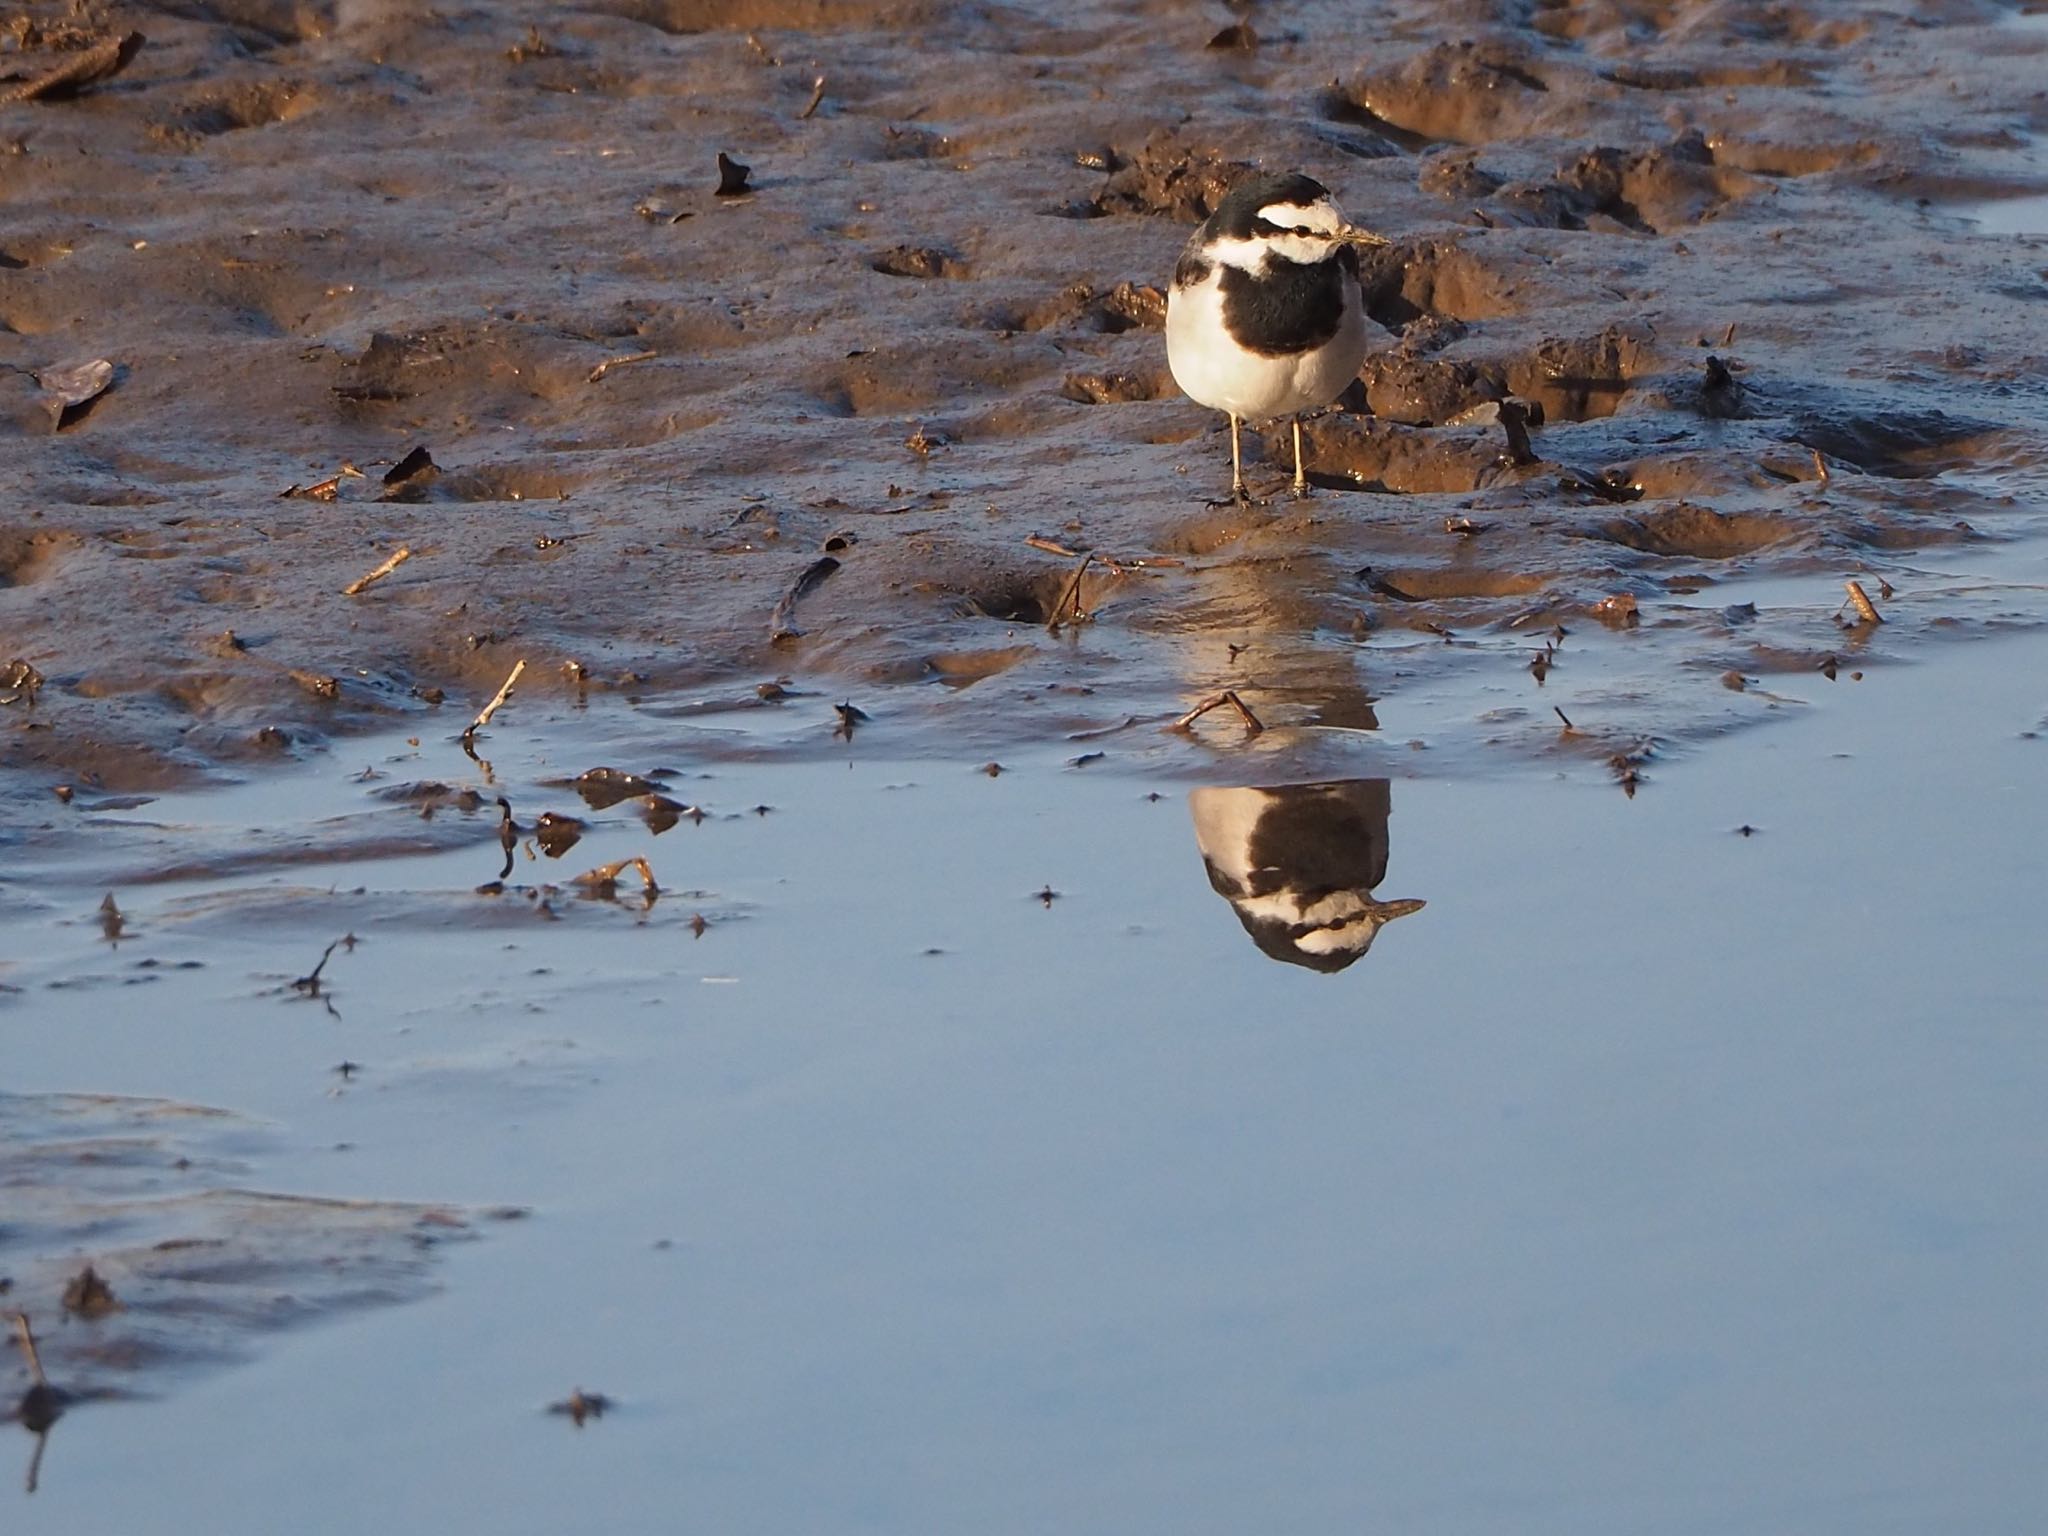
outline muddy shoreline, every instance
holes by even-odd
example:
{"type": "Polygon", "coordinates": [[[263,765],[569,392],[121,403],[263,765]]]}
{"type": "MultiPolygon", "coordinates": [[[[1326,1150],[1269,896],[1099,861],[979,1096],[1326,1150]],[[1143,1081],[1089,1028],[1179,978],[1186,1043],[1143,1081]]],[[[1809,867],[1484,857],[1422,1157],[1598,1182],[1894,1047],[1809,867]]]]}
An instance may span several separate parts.
{"type": "MultiPolygon", "coordinates": [[[[46,679],[34,708],[7,707],[0,768],[18,788],[142,792],[297,753],[381,722],[452,735],[522,658],[526,695],[606,692],[694,707],[756,707],[755,685],[779,678],[894,720],[903,744],[1034,738],[1130,712],[1163,720],[1227,681],[1283,723],[1370,723],[1378,701],[1448,678],[1496,677],[1526,693],[1528,749],[1551,702],[1529,669],[1558,627],[1567,653],[1655,680],[1589,706],[1598,735],[1684,743],[1739,725],[1726,682],[1897,659],[1932,639],[2042,622],[2039,594],[1993,590],[2008,541],[2036,532],[2047,481],[2048,239],[1975,233],[1972,206],[2047,188],[2048,32],[1985,0],[1907,7],[1734,1],[1261,7],[1250,46],[1211,46],[1228,16],[1189,4],[1047,8],[861,0],[449,7],[206,0],[95,11],[93,27],[148,37],[125,69],[74,97],[0,107],[0,434],[0,664],[21,657],[46,679]],[[1217,424],[1166,379],[1156,290],[1189,226],[1244,164],[1308,169],[1398,245],[1365,273],[1379,338],[1351,407],[1313,425],[1317,498],[1242,516],[1205,507],[1223,472],[1217,424]],[[1510,392],[1545,406],[1535,465],[1503,466],[1500,428],[1444,424],[1510,392]],[[101,357],[114,387],[56,422],[34,374],[101,357]],[[1044,546],[1110,555],[1081,584],[1091,624],[1054,636],[1043,626],[1075,563],[1044,546]],[[1843,578],[1889,585],[1882,633],[1840,628],[1843,578]],[[1798,600],[1742,615],[1713,600],[1727,578],[1782,578],[1798,600]],[[777,605],[829,544],[839,567],[778,621],[777,605]],[[1965,595],[1914,562],[1962,554],[1983,579],[1965,595]],[[715,195],[720,150],[753,168],[747,196],[715,195]],[[357,597],[340,590],[404,545],[414,558],[357,597]],[[1639,622],[1609,630],[1600,603],[1626,594],[1639,622]],[[384,483],[415,448],[433,468],[384,483]]],[[[0,72],[28,73],[75,42],[34,5],[0,72]]]]}

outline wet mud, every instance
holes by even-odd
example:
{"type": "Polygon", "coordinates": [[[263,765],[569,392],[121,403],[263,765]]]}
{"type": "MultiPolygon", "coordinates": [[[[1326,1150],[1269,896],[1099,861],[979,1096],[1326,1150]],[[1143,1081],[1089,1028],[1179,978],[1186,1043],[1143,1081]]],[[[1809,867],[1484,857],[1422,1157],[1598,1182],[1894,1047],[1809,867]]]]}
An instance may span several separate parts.
{"type": "Polygon", "coordinates": [[[37,1436],[26,1486],[35,1492],[51,1432],[72,1406],[159,1393],[203,1368],[246,1358],[268,1334],[419,1298],[433,1290],[440,1247],[476,1236],[476,1215],[450,1207],[266,1193],[249,1185],[276,1138],[272,1129],[226,1111],[177,1102],[100,1095],[0,1093],[0,1185],[8,1193],[0,1235],[0,1300],[14,1348],[1,1390],[16,1422],[37,1436]]]}
{"type": "Polygon", "coordinates": [[[1829,0],[1427,5],[1297,5],[1225,38],[1200,8],[873,3],[409,7],[208,3],[18,8],[0,70],[24,81],[139,32],[117,69],[8,106],[0,282],[0,636],[46,680],[33,715],[9,706],[2,752],[12,783],[130,793],[294,755],[380,722],[458,728],[520,658],[526,691],[678,698],[788,676],[887,687],[931,735],[1035,736],[1029,702],[1060,686],[1100,687],[1161,711],[1218,682],[1327,701],[1332,719],[1427,675],[1521,666],[1512,621],[1631,593],[1648,621],[1628,640],[1669,685],[1638,703],[1629,730],[1683,734],[1711,707],[1687,683],[1722,638],[1670,599],[1758,573],[1810,581],[1811,602],[1765,617],[1758,638],[1778,653],[1825,655],[1842,577],[1900,577],[1886,648],[1986,621],[1913,595],[1912,552],[1962,541],[1994,559],[2040,507],[2047,250],[1996,221],[2048,188],[2039,82],[2048,34],[1992,0],[1948,0],[1907,14],[1829,0]],[[1396,243],[1365,270],[1375,349],[1345,407],[1311,425],[1317,499],[1218,515],[1219,426],[1164,374],[1159,290],[1187,228],[1249,166],[1305,168],[1396,243]],[[1115,557],[1083,584],[1080,638],[1038,632],[1068,573],[1031,536],[1115,557]],[[777,607],[835,536],[842,567],[791,622],[777,607]],[[1470,643],[1386,661],[1370,636],[1413,629],[1470,643]],[[1420,603],[1377,602],[1350,574],[1396,568],[1420,603]],[[1497,423],[1502,399],[1541,407],[1525,451],[1497,423]],[[100,391],[70,404],[53,380],[103,361],[100,391]],[[1265,658],[1226,677],[1212,639],[1265,658]],[[372,586],[343,593],[403,546],[409,560],[372,586]],[[1617,503],[1657,535],[1613,538],[1617,503]]]}

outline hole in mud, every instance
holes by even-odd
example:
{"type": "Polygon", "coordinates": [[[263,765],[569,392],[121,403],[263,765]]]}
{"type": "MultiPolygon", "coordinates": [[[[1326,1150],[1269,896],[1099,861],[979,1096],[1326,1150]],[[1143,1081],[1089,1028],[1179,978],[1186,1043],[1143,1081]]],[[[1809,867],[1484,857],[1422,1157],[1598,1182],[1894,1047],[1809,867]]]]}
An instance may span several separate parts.
{"type": "Polygon", "coordinates": [[[1745,513],[1725,514],[1692,504],[1683,504],[1666,510],[1608,521],[1586,531],[1586,536],[1654,555],[1716,560],[1734,558],[1754,552],[1797,535],[1799,528],[1784,519],[1745,513]]]}
{"type": "Polygon", "coordinates": [[[1007,622],[1040,625],[1046,624],[1064,586],[1065,577],[1054,575],[1033,578],[1021,575],[963,595],[963,609],[968,614],[1007,622]]]}
{"type": "Polygon", "coordinates": [[[0,588],[31,585],[45,578],[64,555],[79,547],[84,541],[76,534],[6,530],[0,532],[0,588]]]}
{"type": "Polygon", "coordinates": [[[1317,109],[1326,120],[1346,126],[1365,130],[1391,149],[1410,154],[1419,154],[1435,146],[1438,141],[1402,128],[1383,118],[1335,85],[1324,89],[1317,97],[1317,109]]]}
{"type": "Polygon", "coordinates": [[[1542,590],[1546,579],[1539,574],[1487,570],[1461,566],[1435,569],[1401,569],[1366,567],[1355,574],[1375,594],[1397,601],[1435,602],[1460,599],[1523,596],[1542,590]]]}
{"type": "Polygon", "coordinates": [[[1796,423],[1796,442],[1870,474],[1893,479],[1922,479],[1982,458],[1987,444],[2004,430],[1988,422],[1954,419],[1937,410],[1923,413],[1900,412],[1869,416],[1801,417],[1796,423]]]}
{"type": "Polygon", "coordinates": [[[1088,405],[1116,404],[1157,400],[1172,395],[1172,387],[1165,376],[1155,371],[1108,370],[1099,372],[1081,372],[1068,375],[1059,391],[1064,398],[1088,405]]]}
{"type": "Polygon", "coordinates": [[[954,253],[941,248],[901,245],[880,254],[870,261],[871,269],[884,275],[917,279],[962,278],[968,274],[967,264],[954,253]]]}
{"type": "Polygon", "coordinates": [[[1019,349],[1005,348],[996,338],[968,334],[943,347],[921,342],[866,349],[823,366],[807,381],[810,394],[826,413],[836,416],[902,415],[960,406],[981,398],[1016,399],[1025,385],[1046,371],[1045,358],[1019,349]]]}
{"type": "Polygon", "coordinates": [[[151,128],[152,135],[162,141],[188,144],[247,129],[288,121],[309,109],[316,101],[302,84],[295,82],[253,83],[207,94],[181,110],[169,121],[151,128]]]}
{"type": "Polygon", "coordinates": [[[1536,57],[1498,41],[1466,41],[1444,43],[1389,69],[1369,71],[1332,89],[1322,103],[1324,115],[1363,126],[1376,122],[1375,131],[1415,149],[1439,143],[1484,143],[1529,131],[1551,90],[1536,57]]]}
{"type": "Polygon", "coordinates": [[[1756,190],[1761,184],[1742,172],[1720,168],[1704,138],[1695,130],[1664,146],[1632,152],[1604,146],[1585,151],[1547,180],[1523,182],[1500,188],[1485,208],[1475,210],[1484,221],[1521,226],[1628,233],[1664,233],[1697,225],[1715,216],[1728,202],[1756,190]]]}
{"type": "Polygon", "coordinates": [[[1124,281],[1101,293],[1087,283],[1072,284],[1029,308],[1008,308],[982,316],[982,324],[988,329],[1006,332],[1032,332],[1070,326],[1116,336],[1134,329],[1159,330],[1164,328],[1166,300],[1163,291],[1154,285],[1124,281]]]}
{"type": "Polygon", "coordinates": [[[1515,297],[1514,280],[1508,273],[1490,267],[1478,254],[1456,239],[1431,239],[1374,250],[1361,260],[1361,281],[1367,313],[1383,327],[1398,334],[1419,321],[1434,317],[1465,321],[1498,318],[1516,313],[1521,308],[1515,297]]]}
{"type": "Polygon", "coordinates": [[[465,502],[492,502],[534,500],[557,500],[567,497],[584,482],[587,476],[545,466],[513,463],[475,466],[440,476],[432,491],[423,497],[395,497],[391,499],[442,499],[465,502]]]}

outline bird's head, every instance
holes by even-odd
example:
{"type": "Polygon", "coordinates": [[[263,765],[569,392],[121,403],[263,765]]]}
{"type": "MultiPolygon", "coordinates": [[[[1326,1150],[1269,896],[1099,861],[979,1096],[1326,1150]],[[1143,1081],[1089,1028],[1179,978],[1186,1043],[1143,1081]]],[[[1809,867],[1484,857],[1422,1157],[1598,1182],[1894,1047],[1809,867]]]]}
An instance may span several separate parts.
{"type": "Polygon", "coordinates": [[[1304,174],[1260,175],[1238,185],[1224,198],[1203,228],[1203,242],[1216,260],[1256,272],[1274,258],[1299,264],[1311,264],[1329,260],[1345,247],[1388,245],[1387,238],[1348,222],[1326,187],[1304,174]]]}

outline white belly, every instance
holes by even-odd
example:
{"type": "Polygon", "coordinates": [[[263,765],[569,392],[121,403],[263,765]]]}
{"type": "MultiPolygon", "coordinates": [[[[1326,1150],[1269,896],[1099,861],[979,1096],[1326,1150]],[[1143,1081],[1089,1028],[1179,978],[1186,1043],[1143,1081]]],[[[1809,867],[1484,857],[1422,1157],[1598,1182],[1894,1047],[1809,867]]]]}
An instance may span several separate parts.
{"type": "Polygon", "coordinates": [[[1236,345],[1224,327],[1222,297],[1215,272],[1197,286],[1170,291],[1165,326],[1169,366],[1177,384],[1189,397],[1206,406],[1254,421],[1328,406],[1357,375],[1366,352],[1366,326],[1357,284],[1346,283],[1342,317],[1336,335],[1316,350],[1285,356],[1263,356],[1236,345]]]}

